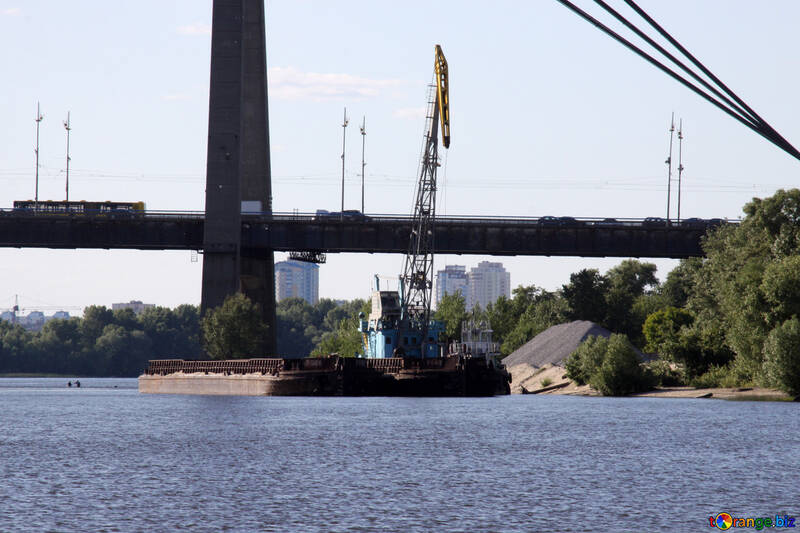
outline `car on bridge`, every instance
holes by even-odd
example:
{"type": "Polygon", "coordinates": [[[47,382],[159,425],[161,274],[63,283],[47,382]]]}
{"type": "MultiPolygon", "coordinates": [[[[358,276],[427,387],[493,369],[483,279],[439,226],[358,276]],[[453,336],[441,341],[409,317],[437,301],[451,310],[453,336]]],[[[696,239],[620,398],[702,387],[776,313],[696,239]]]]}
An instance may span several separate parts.
{"type": "Polygon", "coordinates": [[[567,216],[563,216],[558,218],[558,224],[562,226],[573,226],[578,225],[583,223],[581,221],[580,223],[573,217],[567,216]]]}
{"type": "Polygon", "coordinates": [[[679,225],[690,227],[705,227],[708,225],[708,221],[698,218],[694,217],[692,218],[686,219],[679,221],[679,225]]]}
{"type": "Polygon", "coordinates": [[[617,226],[622,224],[616,219],[614,218],[605,218],[602,220],[593,222],[594,227],[595,226],[617,226]]]}
{"type": "Polygon", "coordinates": [[[667,222],[664,218],[658,217],[648,217],[644,219],[643,224],[645,226],[666,226],[667,222]]]}
{"type": "Polygon", "coordinates": [[[359,221],[364,221],[369,220],[369,217],[365,215],[359,210],[346,210],[339,212],[330,212],[326,210],[317,210],[315,215],[314,220],[336,220],[359,221]]]}

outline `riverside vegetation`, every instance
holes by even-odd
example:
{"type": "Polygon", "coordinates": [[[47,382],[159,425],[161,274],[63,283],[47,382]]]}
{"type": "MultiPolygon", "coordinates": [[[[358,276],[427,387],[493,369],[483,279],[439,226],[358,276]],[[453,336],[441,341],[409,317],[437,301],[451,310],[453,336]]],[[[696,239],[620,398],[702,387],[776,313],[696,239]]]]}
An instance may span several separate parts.
{"type": "MultiPolygon", "coordinates": [[[[141,373],[149,359],[168,358],[196,359],[208,356],[220,359],[260,356],[257,340],[267,326],[259,321],[254,304],[241,295],[236,295],[201,319],[198,306],[182,305],[174,309],[161,307],[149,308],[137,316],[130,310],[113,311],[101,306],[87,306],[82,317],[49,320],[39,332],[26,331],[22,326],[0,320],[0,375],[27,375],[36,374],[135,377],[141,373]]],[[[347,334],[349,328],[354,330],[358,313],[367,304],[362,299],[340,304],[326,298],[313,306],[300,299],[293,298],[281,301],[277,304],[278,350],[282,357],[305,357],[312,353],[325,354],[339,351],[351,355],[358,349],[347,334]]]]}
{"type": "MultiPolygon", "coordinates": [[[[552,325],[574,320],[590,320],[618,334],[607,340],[590,339],[571,356],[568,370],[576,381],[589,382],[606,394],[623,394],[654,385],[690,385],[700,387],[741,387],[761,385],[800,395],[800,190],[792,189],[765,199],[754,199],[744,206],[745,217],[740,225],[723,225],[709,232],[702,243],[707,257],[684,260],[659,283],[654,264],[627,259],[603,274],[592,268],[573,273],[559,290],[549,291],[533,286],[518,286],[509,298],[502,297],[485,309],[466,309],[461,294],[446,295],[434,316],[445,322],[448,339],[459,339],[462,321],[472,318],[489,324],[504,356],[552,325]],[[628,345],[633,344],[662,358],[643,367],[628,345]]],[[[255,337],[264,325],[255,323],[255,309],[242,297],[236,297],[202,320],[195,306],[149,309],[137,317],[130,311],[115,312],[97,306],[86,308],[83,318],[49,321],[39,333],[27,332],[20,327],[0,322],[0,373],[43,373],[136,376],[150,358],[198,358],[203,338],[207,352],[216,357],[251,357],[254,347],[240,340],[255,337]]],[[[297,298],[277,303],[278,352],[284,357],[335,354],[350,357],[360,351],[361,339],[357,329],[359,312],[368,312],[368,302],[361,300],[339,303],[324,299],[313,306],[297,298]]]]}

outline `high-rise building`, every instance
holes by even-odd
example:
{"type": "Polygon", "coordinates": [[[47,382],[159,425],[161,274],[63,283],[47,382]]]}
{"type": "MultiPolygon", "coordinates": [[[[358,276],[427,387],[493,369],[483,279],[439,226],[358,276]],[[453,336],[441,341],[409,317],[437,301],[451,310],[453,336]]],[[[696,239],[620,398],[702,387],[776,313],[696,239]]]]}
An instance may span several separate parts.
{"type": "Polygon", "coordinates": [[[445,294],[454,294],[459,291],[465,299],[468,297],[468,283],[466,271],[466,267],[459,265],[446,265],[444,270],[437,271],[436,278],[436,290],[435,301],[437,308],[445,294]]]}
{"type": "Polygon", "coordinates": [[[275,277],[276,297],[277,301],[294,297],[301,298],[312,305],[317,304],[319,299],[319,265],[312,263],[290,260],[275,263],[275,277]]]}
{"type": "Polygon", "coordinates": [[[467,310],[471,310],[477,305],[484,310],[489,303],[494,304],[500,296],[510,297],[511,292],[510,273],[505,270],[502,263],[497,262],[481,261],[477,267],[473,267],[467,275],[468,281],[468,288],[466,302],[466,306],[467,310]]]}

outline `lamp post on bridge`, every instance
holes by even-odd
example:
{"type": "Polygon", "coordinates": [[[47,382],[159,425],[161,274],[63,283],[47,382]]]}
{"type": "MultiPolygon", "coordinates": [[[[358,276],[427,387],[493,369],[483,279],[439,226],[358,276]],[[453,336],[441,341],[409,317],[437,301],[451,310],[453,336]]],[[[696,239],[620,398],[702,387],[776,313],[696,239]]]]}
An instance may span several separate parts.
{"type": "Polygon", "coordinates": [[[362,192],[361,213],[364,214],[365,212],[365,153],[365,139],[366,135],[365,124],[365,117],[363,117],[362,124],[360,130],[362,137],[362,188],[362,192]]]}
{"type": "Polygon", "coordinates": [[[344,115],[342,127],[343,127],[343,145],[341,158],[342,160],[342,180],[341,199],[341,203],[340,218],[343,219],[344,215],[344,202],[345,174],[345,153],[346,133],[346,129],[348,125],[349,121],[347,117],[346,110],[346,106],[344,109],[344,115]]]}
{"type": "Polygon", "coordinates": [[[69,111],[66,121],[63,122],[65,129],[67,133],[66,158],[66,201],[69,202],[69,179],[70,153],[70,134],[71,130],[70,113],[69,111]]]}
{"type": "Polygon", "coordinates": [[[35,198],[34,200],[35,208],[38,212],[38,200],[39,178],[39,140],[40,124],[43,119],[43,115],[40,110],[40,105],[37,101],[37,115],[35,120],[36,124],[36,142],[35,155],[36,159],[35,178],[35,198]]]}
{"type": "Polygon", "coordinates": [[[682,119],[680,119],[679,124],[678,134],[679,146],[679,154],[678,177],[678,190],[677,213],[677,221],[680,222],[681,218],[681,185],[682,173],[684,169],[682,162],[682,142],[683,138],[682,127],[682,119]]]}
{"type": "Polygon", "coordinates": [[[670,206],[671,186],[672,176],[671,178],[672,168],[672,160],[673,144],[674,130],[675,132],[674,123],[674,113],[673,111],[671,121],[671,125],[669,130],[670,134],[669,154],[667,159],[665,162],[668,166],[668,177],[667,200],[667,205],[666,222],[668,226],[670,223],[670,206]]]}

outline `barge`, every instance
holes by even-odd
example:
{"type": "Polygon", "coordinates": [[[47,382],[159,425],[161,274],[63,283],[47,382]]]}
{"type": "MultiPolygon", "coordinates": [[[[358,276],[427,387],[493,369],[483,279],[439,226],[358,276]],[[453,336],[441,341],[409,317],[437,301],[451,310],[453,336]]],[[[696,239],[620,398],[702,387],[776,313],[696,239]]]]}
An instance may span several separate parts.
{"type": "Polygon", "coordinates": [[[510,394],[511,376],[500,361],[496,343],[492,342],[491,331],[486,324],[463,323],[461,341],[447,345],[444,341],[444,324],[431,319],[426,329],[405,326],[403,318],[404,307],[400,291],[381,291],[376,279],[376,288],[372,296],[372,309],[369,316],[359,314],[359,329],[363,343],[363,353],[352,357],[342,357],[338,354],[315,358],[262,358],[227,360],[151,360],[139,381],[139,391],[145,393],[281,396],[489,396],[510,394]]]}
{"type": "Polygon", "coordinates": [[[391,357],[387,358],[360,358],[332,356],[317,358],[268,358],[219,361],[189,360],[150,360],[147,368],[139,378],[139,392],[146,393],[271,396],[489,396],[510,393],[510,376],[504,367],[482,357],[472,357],[462,354],[436,358],[391,357]]]}

